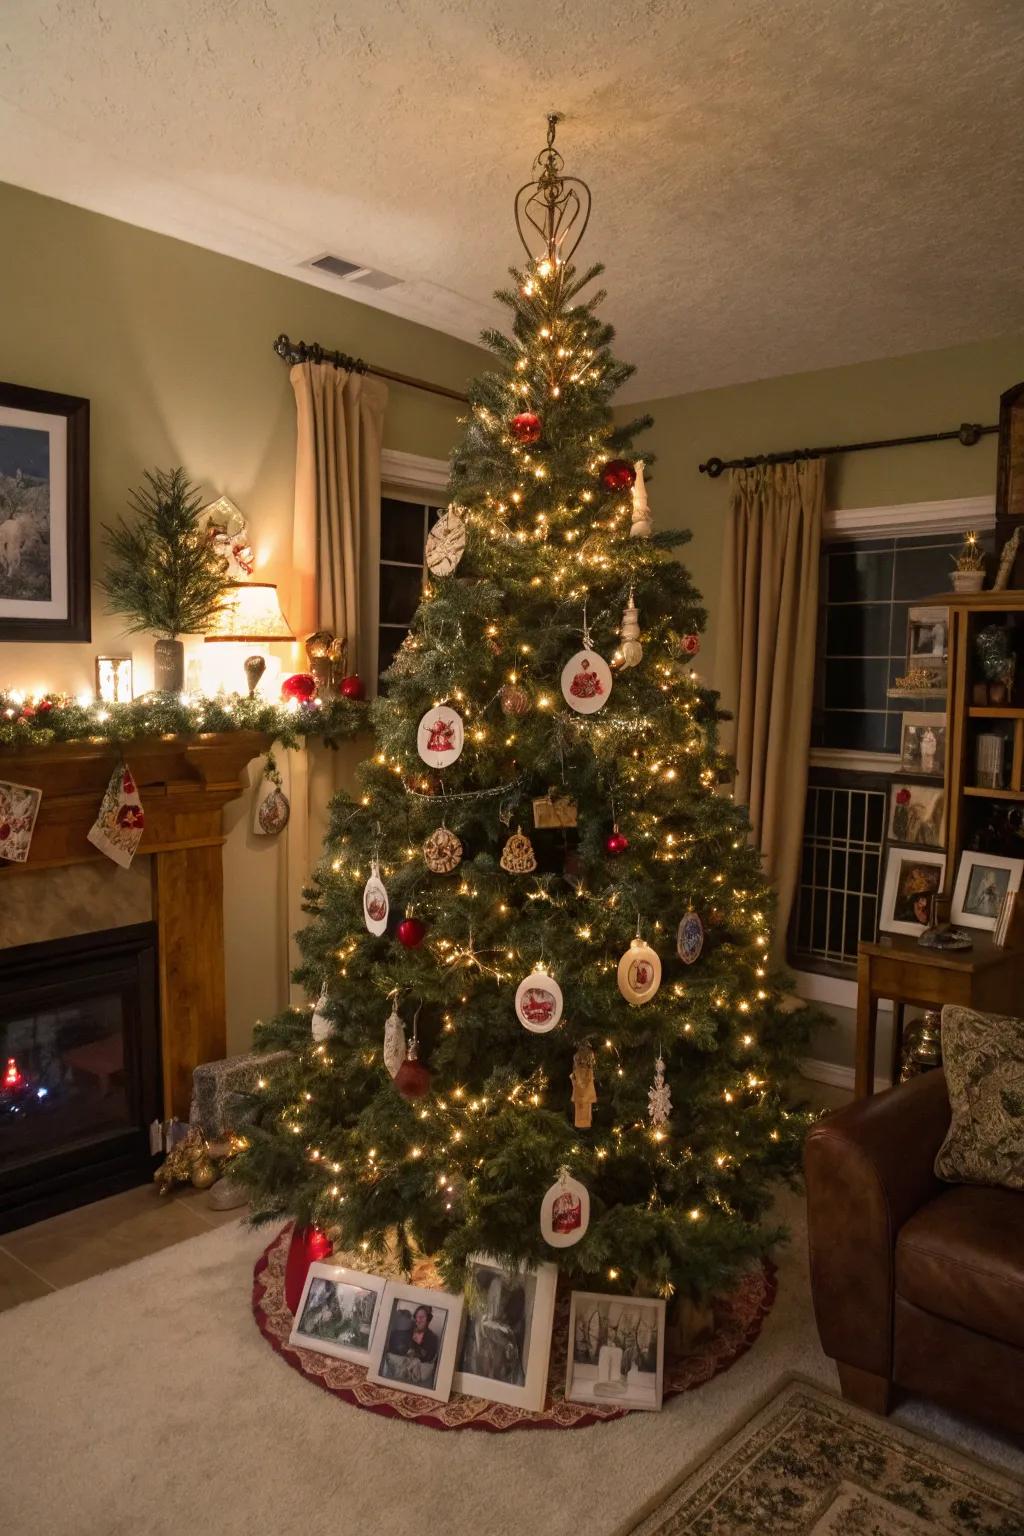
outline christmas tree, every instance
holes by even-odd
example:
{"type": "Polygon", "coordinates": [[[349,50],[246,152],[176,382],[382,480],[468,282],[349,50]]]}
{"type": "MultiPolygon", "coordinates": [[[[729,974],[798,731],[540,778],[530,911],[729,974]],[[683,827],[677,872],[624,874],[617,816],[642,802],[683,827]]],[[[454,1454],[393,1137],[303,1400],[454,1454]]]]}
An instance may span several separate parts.
{"type": "Polygon", "coordinates": [[[633,370],[612,356],[613,329],[599,319],[598,266],[578,273],[569,259],[590,203],[585,186],[565,175],[550,128],[548,144],[517,204],[517,224],[540,233],[538,246],[501,300],[512,314],[511,332],[484,335],[499,364],[472,384],[465,436],[453,459],[449,509],[431,535],[424,598],[373,710],[378,750],[361,768],[361,794],[336,798],[327,845],[310,889],[299,976],[317,1002],[314,1019],[297,1009],[257,1028],[257,1045],[291,1054],[262,1084],[257,1122],[234,1168],[251,1193],[255,1218],[322,1226],[371,1263],[390,1247],[408,1265],[416,1250],[434,1255],[444,1281],[456,1287],[473,1252],[527,1264],[554,1258],[573,1281],[589,1288],[706,1297],[764,1252],[778,1234],[764,1225],[776,1179],[795,1174],[805,1120],[786,1110],[782,1086],[806,1046],[806,1026],[786,1008],[770,967],[772,900],[742,812],[719,790],[728,768],[717,747],[718,703],[692,670],[704,614],[689,575],[673,554],[688,535],[653,531],[641,459],[631,446],[650,419],[614,425],[609,404],[633,370]],[[556,1248],[541,1235],[541,1206],[558,1196],[561,1169],[589,1193],[589,1223],[555,1220],[556,1248]]]}

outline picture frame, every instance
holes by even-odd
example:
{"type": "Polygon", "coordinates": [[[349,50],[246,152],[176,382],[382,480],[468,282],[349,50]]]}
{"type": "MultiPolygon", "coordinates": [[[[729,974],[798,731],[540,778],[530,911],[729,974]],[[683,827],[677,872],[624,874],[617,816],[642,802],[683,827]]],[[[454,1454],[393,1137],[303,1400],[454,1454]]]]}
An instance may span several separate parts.
{"type": "Polygon", "coordinates": [[[97,699],[107,702],[131,702],[134,697],[133,670],[133,658],[129,655],[96,655],[95,660],[95,690],[97,699]]]}
{"type": "Polygon", "coordinates": [[[89,515],[89,400],[0,382],[0,642],[86,642],[91,639],[89,515]]]}
{"type": "Polygon", "coordinates": [[[901,737],[900,770],[904,773],[939,778],[944,778],[947,721],[945,714],[940,712],[903,712],[901,724],[901,737]]]}
{"type": "Polygon", "coordinates": [[[443,1402],[450,1398],[464,1306],[463,1296],[388,1280],[369,1357],[367,1377],[370,1381],[443,1402]],[[422,1324],[419,1315],[423,1313],[427,1314],[422,1324]]]}
{"type": "Polygon", "coordinates": [[[964,850],[961,854],[953,893],[952,920],[963,926],[995,932],[1004,898],[1019,890],[1024,872],[1024,859],[964,850]]]}
{"type": "Polygon", "coordinates": [[[889,842],[914,847],[943,848],[945,840],[946,796],[943,784],[923,784],[896,780],[890,783],[887,834],[889,842]]]}
{"type": "Polygon", "coordinates": [[[486,1254],[474,1254],[469,1258],[463,1318],[453,1382],[454,1390],[539,1413],[546,1399],[558,1271],[557,1265],[549,1262],[533,1266],[511,1267],[486,1254]]]}
{"type": "Polygon", "coordinates": [[[918,937],[929,926],[934,898],[941,892],[945,870],[945,854],[940,850],[889,846],[879,922],[880,931],[918,937]]]}
{"type": "Polygon", "coordinates": [[[941,606],[916,606],[908,609],[908,639],[907,668],[923,668],[936,673],[945,679],[948,657],[949,610],[941,606]]]}
{"type": "Polygon", "coordinates": [[[565,1398],[574,1402],[611,1404],[625,1408],[660,1411],[663,1399],[666,1304],[665,1299],[584,1292],[571,1293],[565,1398]]]}
{"type": "Polygon", "coordinates": [[[383,1277],[324,1262],[310,1264],[289,1339],[290,1346],[305,1348],[359,1364],[368,1364],[387,1280],[383,1277]]]}

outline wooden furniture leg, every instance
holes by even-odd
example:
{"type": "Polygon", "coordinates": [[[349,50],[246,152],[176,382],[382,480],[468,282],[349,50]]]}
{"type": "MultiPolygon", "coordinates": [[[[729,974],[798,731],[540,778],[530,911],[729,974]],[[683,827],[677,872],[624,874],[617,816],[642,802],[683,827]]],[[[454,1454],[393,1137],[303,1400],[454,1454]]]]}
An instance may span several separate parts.
{"type": "Polygon", "coordinates": [[[893,1002],[893,1017],[890,1074],[890,1081],[892,1085],[898,1084],[902,1063],[902,1052],[904,1037],[906,1006],[903,1002],[893,1002]]]}
{"type": "Polygon", "coordinates": [[[862,953],[858,958],[858,982],[855,1059],[855,1098],[870,1096],[874,1090],[874,1065],[877,1028],[877,998],[872,994],[870,957],[862,953]]]}
{"type": "Polygon", "coordinates": [[[884,1416],[889,1414],[892,1403],[892,1382],[887,1378],[875,1375],[859,1368],[837,1361],[837,1369],[843,1398],[871,1412],[884,1416]]]}

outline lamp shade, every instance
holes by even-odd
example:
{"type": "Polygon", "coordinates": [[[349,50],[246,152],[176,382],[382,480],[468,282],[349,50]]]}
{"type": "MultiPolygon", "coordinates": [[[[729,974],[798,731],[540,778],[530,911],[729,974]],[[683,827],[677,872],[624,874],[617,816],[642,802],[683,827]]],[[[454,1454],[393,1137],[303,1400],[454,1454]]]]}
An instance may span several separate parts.
{"type": "Polygon", "coordinates": [[[221,641],[269,642],[295,639],[281,610],[276,585],[272,583],[232,581],[224,594],[213,627],[205,636],[206,642],[221,641]]]}

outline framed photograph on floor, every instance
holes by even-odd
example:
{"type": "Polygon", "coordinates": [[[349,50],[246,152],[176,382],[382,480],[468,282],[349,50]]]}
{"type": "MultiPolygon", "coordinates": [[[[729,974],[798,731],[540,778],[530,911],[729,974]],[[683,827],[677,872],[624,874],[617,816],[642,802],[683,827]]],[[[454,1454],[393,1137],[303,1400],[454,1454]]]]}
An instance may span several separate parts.
{"type": "Polygon", "coordinates": [[[946,858],[942,851],[889,847],[879,926],[881,931],[917,937],[929,924],[933,897],[941,892],[946,858]]]}
{"type": "Polygon", "coordinates": [[[664,1365],[665,1300],[574,1291],[571,1298],[565,1397],[572,1401],[611,1404],[625,1408],[658,1411],[662,1405],[664,1365]]]}
{"type": "Polygon", "coordinates": [[[91,638],[89,555],[89,400],[0,383],[0,641],[57,642],[87,641],[91,638]]]}
{"type": "Polygon", "coordinates": [[[534,1268],[510,1268],[484,1254],[476,1254],[469,1260],[462,1329],[453,1382],[456,1391],[536,1412],[544,1408],[556,1294],[557,1265],[545,1262],[534,1268]]]}
{"type": "Polygon", "coordinates": [[[387,1282],[381,1277],[318,1261],[310,1266],[289,1340],[290,1345],[311,1349],[363,1365],[367,1364],[387,1282]]]}
{"type": "Polygon", "coordinates": [[[450,1397],[463,1310],[463,1296],[413,1286],[398,1282],[388,1282],[384,1294],[380,1319],[375,1331],[368,1367],[368,1380],[402,1389],[443,1402],[450,1397]]]}
{"type": "Polygon", "coordinates": [[[952,919],[954,923],[994,932],[1005,896],[1019,890],[1024,869],[1024,859],[999,856],[965,850],[961,855],[953,894],[952,919]]]}
{"type": "Polygon", "coordinates": [[[905,773],[940,778],[944,777],[945,744],[946,740],[946,716],[937,712],[905,712],[902,717],[900,770],[905,773]]]}
{"type": "Polygon", "coordinates": [[[942,848],[945,840],[945,789],[940,785],[928,785],[898,782],[893,782],[890,787],[888,830],[888,838],[891,842],[923,847],[942,848]]]}

